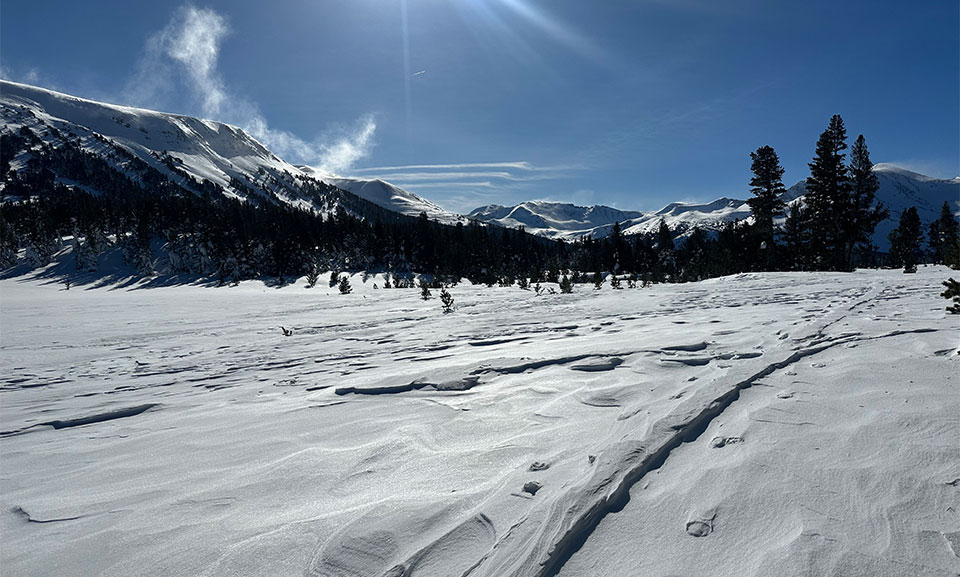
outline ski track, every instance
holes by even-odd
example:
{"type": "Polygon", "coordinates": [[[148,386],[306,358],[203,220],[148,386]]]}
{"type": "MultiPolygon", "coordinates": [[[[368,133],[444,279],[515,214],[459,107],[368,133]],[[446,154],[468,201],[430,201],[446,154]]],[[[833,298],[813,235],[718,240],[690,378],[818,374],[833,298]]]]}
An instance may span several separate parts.
{"type": "MultiPolygon", "coordinates": [[[[104,512],[126,524],[128,551],[76,564],[75,575],[95,566],[108,576],[138,566],[155,575],[219,574],[276,560],[278,573],[333,576],[386,575],[557,576],[609,514],[624,509],[633,486],[664,465],[678,446],[693,442],[749,388],[826,351],[912,334],[939,335],[951,327],[941,313],[908,325],[888,302],[925,299],[941,278],[932,272],[907,279],[889,273],[741,275],[697,283],[595,293],[582,284],[574,295],[536,295],[514,288],[455,287],[456,314],[440,315],[437,300],[420,301],[415,290],[372,290],[357,279],[358,294],[345,296],[300,287],[263,291],[248,282],[236,290],[183,287],[117,292],[56,289],[4,281],[0,451],[6,464],[2,479],[5,535],[21,521],[82,533],[101,527],[104,512]],[[142,453],[148,437],[203,452],[223,447],[215,462],[184,474],[199,484],[197,490],[135,486],[94,465],[110,453],[69,454],[96,437],[129,457],[137,478],[164,470],[168,456],[142,453]],[[193,557],[165,558],[168,546],[146,543],[138,531],[151,510],[172,527],[183,526],[173,511],[188,505],[207,513],[170,547],[193,551],[193,557]],[[238,435],[262,435],[245,454],[228,444],[235,439],[217,429],[237,418],[238,435]],[[118,496],[98,496],[76,487],[103,474],[118,496]],[[227,514],[239,516],[241,528],[214,538],[210,532],[227,514]],[[45,464],[30,458],[38,443],[48,443],[58,458],[45,464]],[[220,296],[233,302],[230,315],[217,314],[220,296]],[[271,420],[282,424],[288,438],[270,432],[271,420]],[[69,314],[49,318],[50,306],[62,306],[69,314]],[[166,306],[134,308],[155,298],[166,306]],[[299,493],[309,479],[318,488],[299,493]],[[229,484],[209,480],[224,473],[229,484]]],[[[24,575],[44,574],[50,565],[27,554],[28,538],[4,547],[4,561],[24,575]]],[[[49,563],[66,561],[79,552],[43,533],[35,535],[54,548],[49,563]]],[[[688,532],[709,536],[715,519],[705,510],[687,521],[688,532]]]]}

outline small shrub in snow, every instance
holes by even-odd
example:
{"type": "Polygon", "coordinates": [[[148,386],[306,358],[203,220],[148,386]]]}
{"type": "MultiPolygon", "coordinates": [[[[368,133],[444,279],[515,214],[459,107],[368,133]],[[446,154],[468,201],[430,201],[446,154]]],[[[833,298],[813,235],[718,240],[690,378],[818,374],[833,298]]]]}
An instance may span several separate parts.
{"type": "Polygon", "coordinates": [[[454,298],[452,296],[444,287],[440,293],[440,298],[442,305],[444,313],[449,313],[453,311],[454,298]]]}
{"type": "Polygon", "coordinates": [[[317,284],[319,277],[319,271],[317,266],[314,264],[309,267],[306,275],[307,285],[309,288],[313,288],[317,284]]]}
{"type": "Polygon", "coordinates": [[[562,275],[564,276],[560,279],[559,286],[561,293],[568,294],[573,292],[573,283],[567,275],[562,275]]]}
{"type": "Polygon", "coordinates": [[[419,280],[419,285],[421,292],[421,299],[425,300],[429,300],[432,295],[429,284],[422,276],[419,280]]]}
{"type": "Polygon", "coordinates": [[[339,279],[338,286],[339,292],[342,294],[348,294],[352,292],[352,288],[348,276],[344,275],[339,279]]]}
{"type": "Polygon", "coordinates": [[[960,283],[952,278],[950,278],[942,283],[947,289],[941,293],[942,298],[952,299],[952,305],[945,308],[949,313],[956,314],[960,314],[960,283]]]}

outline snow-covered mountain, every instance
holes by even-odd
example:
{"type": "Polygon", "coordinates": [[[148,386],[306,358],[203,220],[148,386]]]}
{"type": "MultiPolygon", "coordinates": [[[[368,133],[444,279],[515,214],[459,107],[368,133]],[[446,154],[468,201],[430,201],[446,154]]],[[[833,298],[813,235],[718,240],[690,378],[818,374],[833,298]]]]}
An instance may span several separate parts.
{"type": "MultiPolygon", "coordinates": [[[[510,227],[523,226],[529,232],[552,238],[573,240],[589,234],[595,238],[607,236],[614,222],[619,222],[625,234],[643,234],[655,231],[661,218],[675,231],[688,231],[697,225],[707,230],[716,230],[726,222],[751,218],[751,212],[744,199],[720,198],[711,202],[702,204],[675,202],[653,212],[622,211],[601,205],[587,207],[541,201],[526,202],[513,206],[490,205],[476,209],[469,214],[470,218],[510,227]]],[[[960,177],[952,179],[936,179],[889,164],[879,163],[873,168],[881,185],[876,197],[890,210],[890,217],[877,227],[873,240],[883,251],[889,247],[887,236],[896,225],[903,210],[915,205],[923,222],[928,223],[936,219],[943,203],[948,202],[956,214],[960,214],[960,177]]],[[[805,183],[801,181],[789,188],[782,198],[789,203],[802,199],[806,192],[805,183]]]]}
{"type": "Polygon", "coordinates": [[[606,235],[614,222],[622,222],[640,217],[644,213],[637,211],[624,211],[601,205],[583,207],[570,204],[541,201],[529,201],[514,206],[488,205],[476,209],[468,214],[469,218],[513,228],[522,226],[529,232],[552,238],[577,238],[589,234],[596,236],[606,235]]]}
{"type": "MultiPolygon", "coordinates": [[[[0,80],[0,116],[3,120],[3,133],[13,134],[27,127],[45,143],[57,145],[68,139],[134,179],[141,178],[131,165],[131,159],[141,160],[173,182],[190,189],[212,188],[228,196],[258,202],[279,202],[327,213],[342,208],[362,218],[380,209],[413,217],[425,212],[430,219],[449,224],[467,220],[415,194],[378,179],[371,180],[335,175],[313,167],[293,165],[277,157],[243,130],[227,124],[185,116],[97,102],[23,84],[0,80]]],[[[620,222],[625,234],[640,234],[655,231],[661,218],[680,234],[697,226],[714,231],[727,222],[751,217],[745,200],[722,198],[702,204],[676,202],[654,212],[626,211],[600,205],[588,207],[542,201],[529,201],[513,206],[490,205],[473,210],[466,218],[508,227],[523,227],[529,232],[551,238],[571,240],[586,236],[605,237],[615,222],[620,222]]],[[[877,196],[890,210],[890,218],[878,226],[873,241],[884,251],[888,246],[887,235],[895,226],[902,210],[915,205],[924,223],[934,220],[945,200],[960,214],[960,178],[936,179],[885,163],[874,166],[881,186],[877,196]]],[[[786,201],[795,201],[805,194],[804,182],[798,182],[783,195],[786,201]]],[[[27,153],[11,159],[12,169],[30,161],[27,153]]]]}
{"type": "Polygon", "coordinates": [[[423,212],[432,220],[448,224],[455,224],[466,220],[463,216],[449,212],[428,200],[380,179],[367,180],[354,177],[346,177],[335,175],[318,168],[306,166],[297,166],[301,171],[322,181],[352,193],[364,199],[394,212],[410,216],[417,216],[423,212]]]}
{"type": "MultiPolygon", "coordinates": [[[[185,116],[98,102],[18,83],[0,80],[0,111],[4,133],[16,133],[27,127],[46,144],[60,145],[66,139],[79,144],[80,148],[108,161],[111,166],[133,178],[138,178],[129,164],[131,156],[146,163],[170,180],[189,189],[196,189],[198,184],[216,187],[225,195],[257,202],[279,202],[328,213],[341,208],[359,216],[370,214],[368,202],[389,211],[411,216],[426,212],[432,219],[450,223],[463,219],[419,197],[383,182],[344,178],[310,168],[295,166],[279,158],[241,129],[227,124],[185,116]]],[[[12,168],[29,161],[29,153],[12,160],[12,168]]]]}
{"type": "Polygon", "coordinates": [[[697,225],[713,230],[725,222],[749,217],[750,211],[744,200],[722,198],[706,204],[672,203],[655,212],[625,211],[601,205],[586,207],[569,204],[540,201],[531,201],[512,206],[491,205],[478,208],[468,214],[470,218],[509,227],[523,226],[528,232],[556,239],[575,240],[587,235],[599,238],[608,235],[614,223],[619,222],[625,234],[641,234],[655,231],[662,217],[672,229],[685,229],[697,225]]]}

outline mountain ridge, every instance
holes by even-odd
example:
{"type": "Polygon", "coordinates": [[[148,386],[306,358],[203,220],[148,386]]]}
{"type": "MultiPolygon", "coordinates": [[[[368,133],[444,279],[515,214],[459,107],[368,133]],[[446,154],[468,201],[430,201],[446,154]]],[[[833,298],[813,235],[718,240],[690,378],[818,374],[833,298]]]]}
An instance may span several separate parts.
{"type": "MultiPolygon", "coordinates": [[[[648,234],[656,231],[661,218],[680,236],[698,226],[708,231],[715,231],[728,222],[752,219],[752,214],[746,200],[727,197],[721,197],[706,203],[673,202],[656,211],[625,211],[602,205],[583,206],[545,201],[529,201],[510,206],[490,205],[480,207],[469,213],[469,217],[480,221],[512,227],[522,226],[529,232],[551,238],[572,241],[585,236],[600,238],[609,234],[614,222],[618,222],[624,235],[648,234]],[[581,215],[612,215],[614,219],[576,220],[577,226],[542,226],[550,221],[549,216],[559,210],[581,215]],[[624,219],[619,215],[631,215],[624,219]]],[[[879,163],[873,166],[880,185],[876,198],[889,209],[889,216],[877,226],[873,239],[882,251],[889,247],[887,236],[896,225],[902,211],[912,206],[916,207],[924,224],[937,219],[943,202],[948,202],[955,214],[960,215],[960,177],[945,179],[927,176],[889,163],[879,163]]],[[[787,203],[800,202],[806,193],[805,179],[787,189],[780,197],[787,203]]]]}
{"type": "MultiPolygon", "coordinates": [[[[455,214],[422,197],[386,181],[336,175],[314,167],[287,163],[242,129],[229,124],[182,115],[100,102],[24,84],[0,80],[0,114],[4,119],[5,134],[25,127],[37,128],[45,140],[56,140],[54,132],[44,127],[56,127],[88,151],[110,160],[119,170],[124,168],[123,150],[165,174],[172,181],[196,190],[206,186],[227,196],[254,202],[276,202],[329,214],[341,209],[360,217],[373,218],[378,209],[405,216],[423,215],[447,225],[474,221],[512,228],[523,227],[527,232],[555,240],[571,241],[587,236],[598,238],[608,235],[616,222],[627,236],[655,232],[662,218],[680,237],[697,226],[714,232],[728,222],[752,218],[746,200],[723,197],[704,203],[673,202],[656,211],[623,210],[603,205],[582,206],[534,199],[509,206],[494,204],[479,207],[466,215],[455,214]]],[[[884,251],[888,246],[887,234],[894,228],[902,210],[915,205],[924,223],[935,220],[944,201],[951,203],[954,213],[960,215],[960,177],[949,179],[930,177],[885,162],[873,166],[881,186],[876,197],[889,208],[890,217],[878,225],[873,241],[884,251]]],[[[806,190],[802,180],[782,194],[784,202],[801,202],[806,190]]],[[[28,158],[11,158],[14,168],[28,158]]]]}
{"type": "MultiPolygon", "coordinates": [[[[424,211],[435,220],[451,224],[461,220],[461,216],[449,212],[426,200],[386,183],[340,177],[311,168],[296,166],[280,158],[241,128],[225,123],[182,115],[100,102],[29,85],[0,80],[0,115],[4,120],[4,133],[12,133],[25,127],[40,135],[41,141],[55,145],[59,134],[75,140],[83,149],[113,161],[114,167],[126,173],[119,148],[158,170],[172,181],[190,186],[192,178],[201,184],[208,182],[226,196],[253,202],[278,202],[330,215],[341,208],[360,218],[374,214],[368,203],[397,214],[414,217],[424,211]],[[318,182],[338,190],[322,189],[318,197],[318,182]]],[[[13,158],[14,167],[29,158],[13,158]]]]}

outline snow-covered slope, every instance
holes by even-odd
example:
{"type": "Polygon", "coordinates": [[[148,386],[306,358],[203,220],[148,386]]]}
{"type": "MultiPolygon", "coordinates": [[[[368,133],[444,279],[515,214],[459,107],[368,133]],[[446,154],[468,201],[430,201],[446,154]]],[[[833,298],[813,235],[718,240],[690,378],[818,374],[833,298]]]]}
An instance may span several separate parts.
{"type": "Polygon", "coordinates": [[[317,168],[306,166],[298,166],[303,172],[325,182],[354,194],[373,203],[392,211],[409,216],[418,216],[422,213],[426,214],[429,219],[448,224],[465,223],[467,219],[461,215],[450,212],[419,196],[380,179],[367,180],[354,177],[344,177],[335,175],[317,168]]]}
{"type": "Polygon", "coordinates": [[[751,215],[750,210],[745,201],[727,198],[721,198],[704,204],[682,203],[672,203],[656,212],[646,214],[623,225],[625,234],[642,234],[655,232],[662,218],[673,230],[685,231],[697,226],[710,230],[715,230],[727,222],[745,219],[751,215]]]}
{"type": "Polygon", "coordinates": [[[574,240],[587,235],[598,238],[608,235],[614,223],[619,222],[625,234],[640,234],[656,231],[661,217],[674,229],[685,229],[697,225],[713,230],[724,222],[748,217],[750,212],[744,201],[722,198],[706,204],[672,203],[657,212],[625,211],[601,205],[587,207],[543,201],[531,201],[512,206],[489,205],[475,209],[468,216],[483,222],[489,222],[508,227],[523,227],[529,232],[551,238],[574,240]]]}
{"type": "Polygon", "coordinates": [[[462,218],[420,198],[383,182],[341,178],[331,174],[295,166],[279,158],[241,129],[227,124],[184,116],[97,102],[18,83],[0,81],[0,109],[5,131],[16,132],[27,126],[45,142],[56,145],[58,138],[78,139],[82,148],[108,160],[114,168],[125,172],[124,159],[117,155],[117,147],[135,156],[179,184],[184,184],[188,177],[200,182],[207,181],[221,187],[224,194],[232,197],[284,203],[329,212],[339,207],[363,216],[363,202],[355,202],[357,197],[393,212],[413,216],[425,211],[432,219],[450,223],[462,218]],[[322,190],[318,197],[315,184],[323,182],[343,190],[339,192],[322,190]]]}
{"type": "MultiPolygon", "coordinates": [[[[641,234],[655,232],[661,218],[674,230],[687,231],[696,226],[715,231],[726,222],[748,219],[752,214],[744,199],[721,198],[711,202],[702,204],[675,202],[655,212],[621,211],[603,206],[582,207],[566,204],[537,201],[507,207],[494,205],[479,208],[469,213],[471,218],[510,227],[524,226],[527,231],[549,237],[573,240],[589,234],[595,237],[607,236],[614,222],[619,222],[625,234],[641,234]]],[[[948,179],[932,178],[888,164],[877,164],[874,168],[881,186],[876,197],[890,209],[890,218],[877,227],[873,241],[884,251],[890,246],[886,236],[896,225],[902,211],[912,206],[916,206],[923,222],[929,223],[937,218],[943,202],[948,202],[956,214],[960,215],[960,178],[948,179]]],[[[782,199],[791,203],[807,193],[802,181],[787,190],[782,199]]]]}
{"type": "MultiPolygon", "coordinates": [[[[46,127],[52,127],[70,139],[78,138],[83,149],[113,161],[111,165],[123,171],[123,160],[115,157],[112,146],[118,146],[157,169],[175,182],[183,183],[185,179],[173,167],[200,181],[206,180],[223,187],[225,194],[240,198],[248,198],[253,194],[265,199],[273,197],[285,202],[308,206],[314,203],[299,195],[294,177],[300,175],[299,170],[280,159],[240,129],[226,124],[184,116],[97,102],[31,86],[0,80],[0,108],[5,130],[16,131],[22,126],[28,127],[46,143],[56,144],[57,136],[46,127]],[[240,182],[249,187],[249,192],[235,185],[240,182]]],[[[332,208],[316,206],[319,210],[332,208]]]]}
{"type": "Polygon", "coordinates": [[[65,291],[43,271],[0,281],[0,566],[4,575],[191,577],[204,575],[482,577],[710,575],[716,577],[795,575],[945,576],[960,573],[960,397],[956,324],[938,294],[948,269],[929,266],[910,276],[899,271],[745,274],[701,282],[614,291],[578,288],[569,296],[462,284],[450,289],[457,311],[444,315],[437,299],[422,301],[418,290],[373,290],[384,278],[354,274],[352,295],[297,283],[278,290],[253,280],[227,290],[185,285],[126,290],[92,280],[65,291]]]}
{"type": "Polygon", "coordinates": [[[589,234],[595,236],[605,236],[614,222],[621,222],[641,216],[643,213],[636,211],[624,211],[600,205],[585,207],[570,204],[541,201],[529,201],[513,206],[489,205],[475,209],[468,216],[479,221],[488,222],[511,228],[524,227],[528,232],[552,238],[574,239],[589,234]]]}

